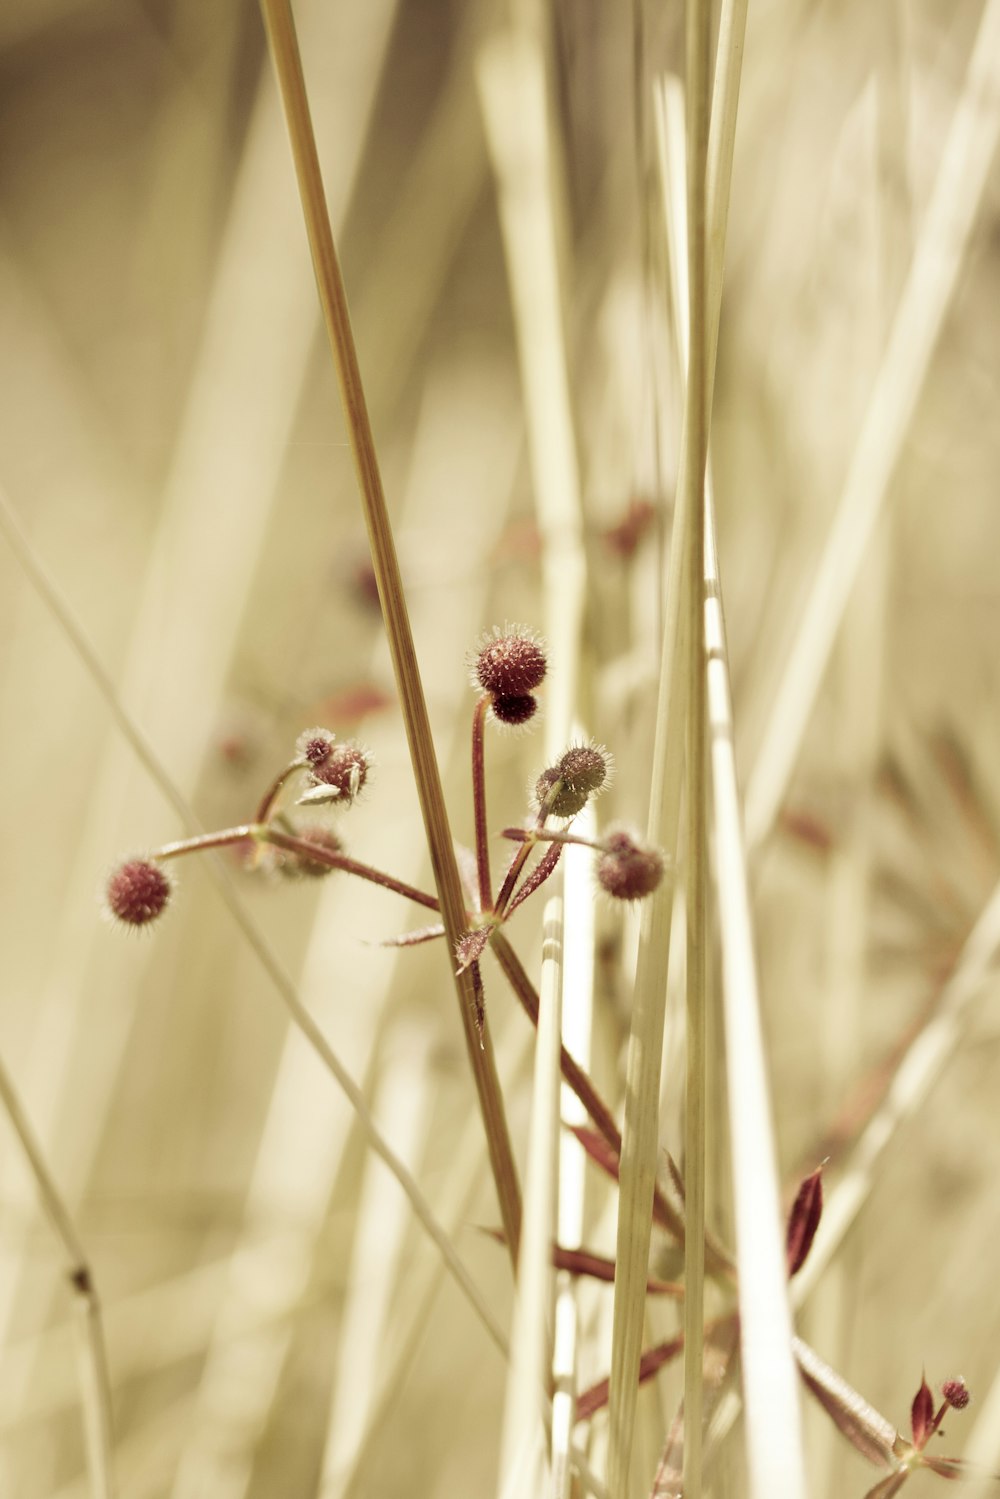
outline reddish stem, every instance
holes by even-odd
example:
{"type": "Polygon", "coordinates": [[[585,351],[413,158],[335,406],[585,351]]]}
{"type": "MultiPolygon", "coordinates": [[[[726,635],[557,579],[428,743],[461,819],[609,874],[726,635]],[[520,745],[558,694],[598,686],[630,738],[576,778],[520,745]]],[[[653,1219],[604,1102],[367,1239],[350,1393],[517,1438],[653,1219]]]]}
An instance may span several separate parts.
{"type": "Polygon", "coordinates": [[[165,845],[153,852],[152,857],[159,861],[164,861],[185,855],[238,844],[255,838],[257,829],[256,824],[247,824],[176,841],[165,845]]]}
{"type": "Polygon", "coordinates": [[[535,828],[525,831],[525,840],[517,850],[505,875],[495,906],[495,912],[498,918],[502,919],[506,912],[518,878],[525,863],[537,840],[536,835],[542,832],[552,803],[557,799],[563,789],[563,781],[556,781],[549,789],[536,817],[535,828]]]}
{"type": "Polygon", "coordinates": [[[475,825],[475,840],[477,879],[480,911],[486,913],[492,910],[492,894],[488,847],[488,838],[485,787],[485,720],[490,702],[490,695],[484,694],[476,704],[472,721],[472,789],[475,825]]]}
{"type": "Polygon", "coordinates": [[[440,908],[436,897],[372,867],[326,847],[283,832],[269,824],[253,823],[238,826],[168,844],[153,853],[152,858],[162,861],[185,855],[238,844],[250,840],[263,842],[293,853],[313,863],[319,863],[361,878],[435,911],[440,908]]]}
{"type": "Polygon", "coordinates": [[[397,879],[371,866],[361,863],[321,845],[286,834],[270,826],[258,826],[251,831],[262,841],[296,854],[313,863],[321,863],[361,878],[435,911],[440,910],[437,897],[397,879]]]}

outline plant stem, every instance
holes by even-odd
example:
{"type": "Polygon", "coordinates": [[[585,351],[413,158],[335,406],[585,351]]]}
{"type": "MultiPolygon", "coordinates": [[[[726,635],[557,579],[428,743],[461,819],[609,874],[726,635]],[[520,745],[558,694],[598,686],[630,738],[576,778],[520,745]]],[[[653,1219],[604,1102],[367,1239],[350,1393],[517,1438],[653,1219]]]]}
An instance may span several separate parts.
{"type": "Polygon", "coordinates": [[[687,844],[686,970],[685,1211],[688,1234],[685,1242],[684,1493],[695,1499],[702,1493],[704,1301],[705,1254],[707,1041],[706,1036],[708,924],[707,731],[705,625],[705,481],[709,424],[707,286],[707,154],[711,80],[711,8],[706,0],[691,0],[686,9],[687,192],[688,346],[684,433],[690,526],[687,535],[686,572],[688,689],[685,793],[687,844]]]}
{"type": "MultiPolygon", "coordinates": [[[[321,305],[333,355],[362,497],[371,554],[442,914],[451,952],[464,930],[466,914],[442,788],[357,357],[344,286],[327,208],[297,41],[289,0],[260,0],[288,128],[321,305]]],[[[520,1192],[488,1027],[478,1028],[472,976],[453,974],[466,1046],[477,1089],[508,1247],[516,1267],[520,1232],[520,1192]]]]}
{"type": "Polygon", "coordinates": [[[484,694],[476,704],[472,722],[472,789],[475,825],[475,841],[479,900],[480,912],[492,911],[492,896],[488,844],[488,836],[485,791],[485,755],[484,734],[485,720],[490,701],[489,696],[484,694]]]}
{"type": "Polygon", "coordinates": [[[440,908],[436,897],[371,866],[358,862],[347,856],[301,838],[286,834],[270,826],[256,826],[253,832],[259,840],[292,853],[312,862],[325,864],[334,869],[357,876],[434,911],[440,908]]]}
{"type": "Polygon", "coordinates": [[[161,862],[189,854],[235,845],[249,840],[268,844],[298,855],[303,858],[358,877],[402,896],[435,912],[440,904],[435,896],[377,869],[327,847],[284,832],[270,824],[253,823],[241,825],[168,844],[155,851],[152,857],[161,862]]]}
{"type": "Polygon", "coordinates": [[[526,830],[525,840],[517,850],[505,875],[495,905],[495,912],[499,920],[503,918],[514,891],[515,885],[536,841],[536,835],[543,830],[551,806],[564,788],[564,784],[561,780],[555,782],[549,789],[538,812],[534,829],[526,830]]]}
{"type": "MultiPolygon", "coordinates": [[[[601,1135],[620,1159],[622,1138],[612,1113],[597,1091],[589,1076],[566,1049],[561,1047],[560,1064],[563,1078],[585,1109],[601,1135]]],[[[517,954],[500,930],[494,930],[490,945],[513,991],[532,1023],[537,1027],[539,1008],[539,995],[517,954]]],[[[673,1235],[680,1244],[684,1242],[685,1224],[669,1201],[664,1197],[658,1184],[654,1184],[653,1197],[656,1220],[673,1235]]],[[[733,1277],[733,1264],[727,1253],[709,1233],[706,1237],[706,1265],[713,1275],[731,1281],[733,1277]]]]}
{"type": "Polygon", "coordinates": [[[101,1308],[89,1262],[71,1214],[57,1186],[5,1067],[0,1061],[0,1102],[17,1136],[46,1211],[64,1250],[68,1278],[76,1299],[81,1324],[81,1372],[83,1388],[83,1409],[87,1462],[94,1499],[113,1499],[116,1492],[112,1467],[113,1435],[112,1403],[101,1308]]]}
{"type": "Polygon", "coordinates": [[[257,810],[255,821],[259,823],[266,823],[270,818],[275,802],[283,787],[292,776],[304,768],[303,762],[296,760],[287,765],[274,779],[265,793],[257,810]]]}

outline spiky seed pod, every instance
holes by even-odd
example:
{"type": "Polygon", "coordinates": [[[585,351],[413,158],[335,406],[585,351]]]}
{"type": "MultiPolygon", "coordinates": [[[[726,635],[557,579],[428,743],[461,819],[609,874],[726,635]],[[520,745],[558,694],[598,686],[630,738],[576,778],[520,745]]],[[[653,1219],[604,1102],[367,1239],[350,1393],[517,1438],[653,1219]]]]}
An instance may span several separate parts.
{"type": "Polygon", "coordinates": [[[324,765],[328,760],[335,744],[335,735],[330,731],[322,727],[313,727],[302,732],[297,738],[295,747],[297,759],[306,763],[314,768],[324,765]]]}
{"type": "Polygon", "coordinates": [[[533,794],[537,806],[558,817],[566,818],[574,816],[582,810],[591,797],[599,793],[608,782],[613,766],[612,756],[604,747],[592,744],[571,746],[554,765],[543,771],[536,781],[533,794]]]}
{"type": "Polygon", "coordinates": [[[603,889],[615,899],[632,901],[644,898],[657,888],[662,878],[665,859],[660,851],[641,844],[627,830],[614,830],[603,839],[603,851],[597,863],[597,879],[603,889]]]}
{"type": "Polygon", "coordinates": [[[521,726],[534,717],[538,707],[537,699],[530,693],[520,696],[493,696],[490,706],[493,717],[500,723],[510,726],[521,726]]]}
{"type": "Polygon", "coordinates": [[[535,801],[540,810],[544,805],[546,812],[556,817],[565,818],[575,816],[586,804],[589,794],[573,787],[564,782],[555,767],[550,767],[541,773],[535,784],[534,793],[535,801]]]}
{"type": "Polygon", "coordinates": [[[121,864],[109,877],[105,891],[106,908],[115,919],[130,927],[143,927],[153,922],[163,913],[172,895],[173,882],[159,864],[147,859],[132,859],[121,864]]]}
{"type": "Polygon", "coordinates": [[[547,662],[544,645],[536,634],[525,626],[506,625],[495,628],[480,640],[473,662],[473,682],[495,698],[522,698],[534,692],[546,676],[547,662]]]}
{"type": "MultiPolygon", "coordinates": [[[[334,872],[333,866],[319,859],[312,859],[303,854],[283,850],[280,868],[282,874],[288,877],[320,878],[334,872]]],[[[342,853],[344,846],[342,840],[330,829],[322,825],[310,824],[297,829],[294,836],[301,841],[334,854],[342,853]]]]}
{"type": "Polygon", "coordinates": [[[957,1410],[963,1409],[970,1403],[970,1391],[961,1377],[946,1381],[942,1387],[942,1394],[948,1405],[957,1410]]]}
{"type": "Polygon", "coordinates": [[[323,764],[313,766],[311,772],[312,785],[330,787],[339,805],[350,805],[366,784],[372,760],[370,751],[355,743],[346,743],[332,748],[323,764]]]}

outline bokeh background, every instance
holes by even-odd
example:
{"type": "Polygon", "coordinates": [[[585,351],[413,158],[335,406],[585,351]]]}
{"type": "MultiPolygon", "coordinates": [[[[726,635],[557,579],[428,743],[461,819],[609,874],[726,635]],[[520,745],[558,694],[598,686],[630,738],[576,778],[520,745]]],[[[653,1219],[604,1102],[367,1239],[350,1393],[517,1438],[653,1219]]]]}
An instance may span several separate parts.
{"type": "MultiPolygon", "coordinates": [[[[1000,47],[979,86],[968,79],[977,32],[997,22],[991,0],[756,0],[749,6],[712,447],[741,774],[751,786],[935,190],[954,198],[938,331],[912,369],[919,385],[788,785],[753,850],[754,900],[780,1162],[788,1186],[826,1155],[832,1184],[936,1004],[1000,875],[1000,506],[1000,274],[996,143],[1000,47]],[[945,141],[964,109],[969,139],[949,166],[945,141]]],[[[256,6],[231,0],[7,0],[0,16],[0,483],[9,506],[162,762],[207,827],[245,821],[302,727],[317,721],[372,746],[378,771],[342,831],[357,856],[424,884],[430,877],[332,368],[322,333],[288,148],[256,6]]],[[[124,741],[81,658],[5,541],[0,542],[0,1052],[85,1238],[106,1312],[121,1493],[131,1499],[408,1493],[454,1499],[494,1488],[505,1372],[329,1078],[300,1040],[204,870],[187,865],[170,919],[140,941],[101,920],[99,887],[116,860],[182,834],[177,816],[124,741]]],[[[484,0],[303,0],[296,8],[318,139],[455,834],[470,842],[467,651],[485,625],[542,618],[539,534],[518,353],[532,327],[512,306],[498,193],[501,165],[483,116],[490,39],[540,18],[484,0]]],[[[680,401],[668,304],[653,85],[684,68],[682,7],[556,4],[543,14],[565,350],[590,571],[580,719],[615,751],[619,772],[600,814],[644,823],[680,401]]],[[[950,1455],[1000,1429],[989,1405],[1000,1327],[994,1248],[1000,1234],[999,994],[988,967],[914,1114],[892,1129],[866,1203],[800,1319],[821,1353],[901,1427],[920,1379],[966,1375],[978,1405],[947,1423],[950,1455]]],[[[397,898],[339,878],[315,886],[266,881],[228,865],[253,920],[273,944],[502,1318],[510,1311],[508,1262],[478,1227],[497,1221],[443,950],[377,945],[420,922],[397,898]]],[[[86,1496],[71,1291],[13,1135],[0,1119],[0,1487],[16,1499],[86,1496]]],[[[634,923],[601,906],[594,1071],[619,1097],[634,923]]],[[[492,971],[486,976],[513,1131],[524,1144],[531,1037],[492,971]]],[[[494,736],[488,749],[494,826],[519,821],[540,750],[530,736],[494,736]]],[[[813,1410],[805,1426],[816,1495],[861,1494],[876,1477],[813,1410]]],[[[582,1382],[607,1372],[607,1291],[588,1291],[582,1382]]],[[[668,1385],[643,1395],[645,1486],[672,1408],[668,1385]]],[[[594,1247],[611,1250],[605,1187],[591,1183],[594,1247]]],[[[679,1151],[680,1097],[666,1086],[663,1141],[679,1151]]],[[[538,958],[531,906],[513,934],[527,962],[538,958]]],[[[715,1477],[718,1494],[742,1492],[737,1455],[715,1477]]],[[[522,123],[500,103],[500,140],[522,123]]]]}

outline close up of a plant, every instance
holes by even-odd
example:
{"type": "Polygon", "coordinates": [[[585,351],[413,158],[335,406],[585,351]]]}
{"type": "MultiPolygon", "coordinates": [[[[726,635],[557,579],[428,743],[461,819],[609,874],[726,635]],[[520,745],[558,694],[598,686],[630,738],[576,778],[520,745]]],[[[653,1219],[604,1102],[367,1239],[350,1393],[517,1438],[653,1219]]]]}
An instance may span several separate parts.
{"type": "Polygon", "coordinates": [[[0,488],[4,823],[0,859],[6,986],[0,1016],[0,1305],[0,1499],[469,1499],[859,1499],[1000,1492],[1000,1315],[989,1248],[1000,1232],[997,1025],[1000,883],[998,464],[1000,0],[933,6],[689,0],[671,7],[322,0],[119,7],[14,3],[0,28],[2,150],[0,488]]]}

